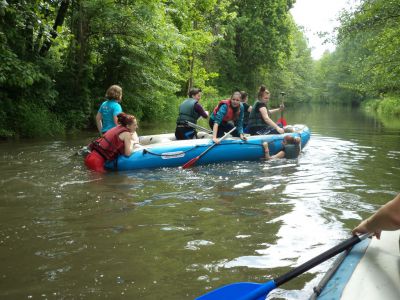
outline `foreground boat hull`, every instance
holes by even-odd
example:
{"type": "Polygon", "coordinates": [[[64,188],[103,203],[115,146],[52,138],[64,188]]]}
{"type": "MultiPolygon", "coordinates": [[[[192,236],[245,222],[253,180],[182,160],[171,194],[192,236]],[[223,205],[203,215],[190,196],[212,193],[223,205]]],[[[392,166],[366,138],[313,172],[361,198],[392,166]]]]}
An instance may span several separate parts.
{"type": "MultiPolygon", "coordinates": [[[[117,160],[106,163],[105,167],[110,170],[124,170],[147,169],[166,167],[177,167],[181,166],[202,153],[214,142],[210,139],[196,139],[192,140],[172,141],[149,145],[137,150],[129,157],[120,155],[117,160]]],[[[264,150],[262,146],[263,142],[268,142],[271,156],[283,149],[282,141],[285,135],[301,136],[301,140],[302,148],[304,148],[310,139],[310,131],[307,126],[301,125],[292,126],[296,132],[277,135],[251,136],[247,141],[243,141],[238,138],[230,138],[226,139],[214,147],[205,155],[200,158],[195,165],[200,165],[233,161],[252,161],[259,160],[264,157],[264,150]]]]}
{"type": "Polygon", "coordinates": [[[399,240],[400,230],[396,231],[386,231],[382,232],[381,241],[374,238],[365,240],[353,247],[353,249],[336,260],[333,265],[335,268],[334,272],[328,271],[327,275],[322,281],[319,287],[315,288],[315,292],[311,299],[326,300],[352,300],[356,299],[371,300],[379,299],[392,300],[400,299],[400,271],[399,240]]]}

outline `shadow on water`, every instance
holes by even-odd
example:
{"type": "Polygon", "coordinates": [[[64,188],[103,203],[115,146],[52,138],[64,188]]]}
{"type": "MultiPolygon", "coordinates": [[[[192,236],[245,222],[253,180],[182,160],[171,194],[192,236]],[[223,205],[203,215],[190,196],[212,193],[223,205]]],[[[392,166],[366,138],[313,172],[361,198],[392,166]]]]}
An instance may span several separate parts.
{"type": "MultiPolygon", "coordinates": [[[[97,175],[86,170],[80,158],[73,154],[91,139],[87,135],[60,141],[48,141],[1,143],[0,208],[0,254],[2,258],[0,273],[0,298],[75,298],[192,299],[210,289],[229,283],[243,281],[263,282],[288,271],[293,267],[313,257],[348,237],[350,229],[379,206],[393,197],[400,189],[400,130],[386,127],[376,120],[351,109],[315,107],[301,107],[285,115],[289,123],[305,123],[311,128],[312,137],[299,159],[255,162],[240,162],[196,167],[189,170],[171,169],[144,170],[97,175]]],[[[269,298],[303,299],[312,293],[312,289],[329,265],[327,261],[273,292],[269,298]]]]}

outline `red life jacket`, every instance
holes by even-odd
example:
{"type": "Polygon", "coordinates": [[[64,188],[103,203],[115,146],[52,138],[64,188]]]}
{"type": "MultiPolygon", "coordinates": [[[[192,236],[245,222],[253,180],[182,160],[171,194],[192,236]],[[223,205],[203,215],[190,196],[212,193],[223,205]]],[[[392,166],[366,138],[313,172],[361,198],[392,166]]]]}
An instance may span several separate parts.
{"type": "Polygon", "coordinates": [[[119,136],[121,133],[129,131],[126,127],[119,125],[109,130],[100,138],[92,142],[89,146],[90,149],[96,151],[107,161],[113,160],[117,158],[118,154],[123,154],[124,146],[124,142],[120,140],[119,136]]]}
{"type": "Polygon", "coordinates": [[[232,121],[232,120],[234,121],[238,119],[240,115],[240,108],[239,106],[237,110],[235,115],[234,111],[233,108],[232,108],[230,99],[225,99],[227,100],[221,100],[217,106],[215,108],[213,112],[214,116],[216,116],[216,115],[219,110],[221,106],[221,105],[226,104],[228,109],[227,112],[222,121],[225,122],[232,121]]]}

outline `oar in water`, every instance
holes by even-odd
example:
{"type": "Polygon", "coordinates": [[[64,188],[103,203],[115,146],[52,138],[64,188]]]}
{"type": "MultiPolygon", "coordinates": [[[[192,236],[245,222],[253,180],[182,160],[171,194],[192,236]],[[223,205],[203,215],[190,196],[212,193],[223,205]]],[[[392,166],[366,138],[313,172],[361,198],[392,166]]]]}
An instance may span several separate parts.
{"type": "MultiPolygon", "coordinates": [[[[213,144],[206,149],[206,150],[196,157],[190,160],[186,163],[183,165],[183,169],[189,168],[191,167],[203,156],[216,145],[218,144],[214,143],[213,144]]],[[[221,141],[228,137],[236,128],[235,126],[233,129],[232,129],[222,137],[220,138],[220,142],[221,141]]]]}
{"type": "MultiPolygon", "coordinates": [[[[287,122],[283,117],[283,111],[281,111],[281,117],[277,120],[277,124],[282,124],[282,126],[287,126],[287,122]]],[[[281,105],[284,105],[284,100],[285,92],[281,92],[280,95],[281,93],[281,105]]]]}
{"type": "Polygon", "coordinates": [[[297,267],[285,274],[277,278],[262,284],[249,282],[242,282],[230,284],[217,289],[195,299],[197,300],[259,300],[264,299],[272,290],[307,271],[317,265],[327,260],[341,252],[351,247],[370,236],[372,234],[365,234],[360,236],[353,236],[345,241],[297,267]]]}
{"type": "Polygon", "coordinates": [[[212,130],[208,129],[205,128],[189,121],[184,121],[184,123],[193,128],[201,130],[207,133],[212,134],[212,130]]]}

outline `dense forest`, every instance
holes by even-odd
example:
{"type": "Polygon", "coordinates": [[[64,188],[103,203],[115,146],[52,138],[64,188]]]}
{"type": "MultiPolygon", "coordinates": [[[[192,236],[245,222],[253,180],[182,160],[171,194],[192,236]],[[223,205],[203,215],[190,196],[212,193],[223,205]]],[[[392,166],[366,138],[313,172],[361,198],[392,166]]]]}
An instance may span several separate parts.
{"type": "Polygon", "coordinates": [[[172,120],[176,118],[178,106],[191,87],[200,87],[203,91],[203,103],[209,110],[223,97],[238,89],[248,91],[252,100],[259,85],[266,84],[275,99],[281,90],[287,93],[287,103],[312,102],[362,104],[380,112],[400,116],[400,29],[398,25],[400,16],[400,0],[365,0],[353,11],[342,13],[336,39],[337,47],[334,53],[326,53],[319,61],[313,61],[304,32],[295,23],[290,13],[294,0],[108,0],[2,0],[0,7],[0,137],[35,137],[61,134],[93,126],[95,114],[108,86],[119,83],[123,88],[123,109],[146,121],[172,120]]]}

